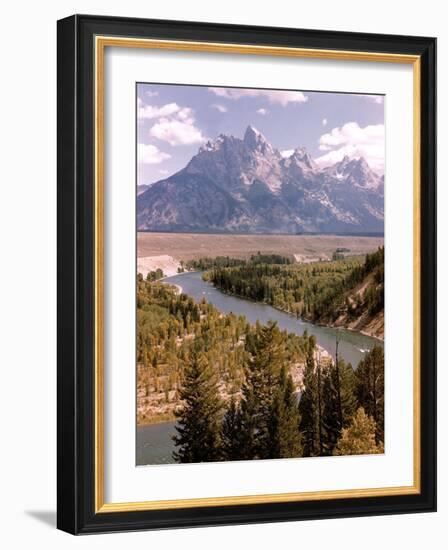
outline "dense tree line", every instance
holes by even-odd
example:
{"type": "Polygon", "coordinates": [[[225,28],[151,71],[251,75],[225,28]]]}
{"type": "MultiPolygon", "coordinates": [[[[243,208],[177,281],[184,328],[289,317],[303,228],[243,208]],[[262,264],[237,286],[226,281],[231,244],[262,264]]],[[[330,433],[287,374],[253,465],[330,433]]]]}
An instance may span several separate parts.
{"type": "Polygon", "coordinates": [[[185,265],[188,270],[193,270],[206,271],[214,268],[235,267],[245,265],[246,261],[243,259],[238,258],[234,258],[227,256],[217,256],[212,258],[208,257],[199,258],[199,259],[188,260],[185,265]]]}
{"type": "Polygon", "coordinates": [[[206,257],[194,260],[187,261],[185,265],[188,270],[192,270],[207,271],[211,269],[218,268],[237,267],[249,265],[266,264],[271,264],[290,265],[292,262],[290,258],[277,254],[262,254],[259,252],[247,259],[233,258],[228,256],[206,257]]]}
{"type": "Polygon", "coordinates": [[[349,318],[358,318],[364,311],[373,316],[384,308],[384,248],[382,247],[371,254],[367,254],[364,261],[357,257],[329,262],[318,262],[310,264],[281,265],[277,263],[250,263],[234,266],[212,266],[203,277],[224,292],[269,304],[280,309],[311,320],[315,322],[334,321],[342,314],[347,314],[349,318]],[[351,298],[350,293],[368,276],[372,277],[364,294],[356,294],[351,298]]]}

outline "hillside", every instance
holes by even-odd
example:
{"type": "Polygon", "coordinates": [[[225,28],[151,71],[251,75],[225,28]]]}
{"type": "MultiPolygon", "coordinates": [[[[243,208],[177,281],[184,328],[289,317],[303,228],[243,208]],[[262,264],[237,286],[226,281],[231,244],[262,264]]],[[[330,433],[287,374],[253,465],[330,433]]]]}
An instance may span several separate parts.
{"type": "Polygon", "coordinates": [[[367,256],[366,261],[361,268],[356,268],[347,278],[347,289],[335,289],[336,304],[328,312],[317,315],[314,320],[328,325],[349,328],[383,339],[384,335],[384,248],[380,248],[376,253],[367,256]]]}

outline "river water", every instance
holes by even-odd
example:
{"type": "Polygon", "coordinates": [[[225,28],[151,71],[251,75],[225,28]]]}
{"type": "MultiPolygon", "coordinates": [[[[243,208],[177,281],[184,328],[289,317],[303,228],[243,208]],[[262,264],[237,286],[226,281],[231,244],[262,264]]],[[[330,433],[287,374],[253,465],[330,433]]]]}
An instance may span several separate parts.
{"type": "MultiPolygon", "coordinates": [[[[379,340],[354,331],[318,326],[277,310],[271,306],[250,301],[225,294],[216,289],[210,283],[203,281],[201,272],[190,272],[166,278],[163,282],[179,285],[184,293],[199,301],[204,298],[222,312],[245,316],[250,323],[254,323],[258,320],[264,325],[270,320],[277,321],[278,326],[282,329],[300,335],[306,330],[315,336],[318,344],[324,348],[334,357],[336,346],[336,334],[339,339],[339,355],[356,367],[366,352],[376,344],[383,345],[379,340]]],[[[157,424],[137,427],[137,465],[152,464],[164,464],[173,462],[171,455],[173,449],[172,436],[175,432],[173,421],[157,424]]]]}

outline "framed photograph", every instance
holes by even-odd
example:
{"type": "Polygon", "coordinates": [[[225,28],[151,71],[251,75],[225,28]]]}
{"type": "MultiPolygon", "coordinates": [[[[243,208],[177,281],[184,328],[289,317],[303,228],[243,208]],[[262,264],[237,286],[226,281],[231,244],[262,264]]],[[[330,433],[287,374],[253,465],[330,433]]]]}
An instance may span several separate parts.
{"type": "Polygon", "coordinates": [[[436,505],[436,416],[435,69],[436,39],[77,15],[58,21],[58,527],[72,534],[435,511],[436,505]]]}

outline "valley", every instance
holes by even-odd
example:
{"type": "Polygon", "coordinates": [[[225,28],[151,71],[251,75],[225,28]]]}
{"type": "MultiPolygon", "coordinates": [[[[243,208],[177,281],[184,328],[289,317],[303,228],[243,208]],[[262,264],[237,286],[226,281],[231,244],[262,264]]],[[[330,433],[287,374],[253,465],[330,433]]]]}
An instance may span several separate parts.
{"type": "MultiPolygon", "coordinates": [[[[384,244],[384,236],[360,236],[320,235],[273,235],[182,233],[146,232],[138,231],[137,236],[137,244],[138,258],[169,256],[179,261],[197,260],[204,257],[212,257],[218,255],[246,259],[259,252],[263,254],[280,254],[302,262],[306,262],[331,259],[334,252],[338,249],[348,249],[350,254],[355,255],[363,254],[373,251],[384,244]]],[[[162,258],[160,267],[156,262],[151,263],[151,269],[162,267],[167,258],[162,258]]]]}
{"type": "Polygon", "coordinates": [[[353,367],[364,362],[376,346],[382,347],[382,342],[356,331],[320,326],[264,304],[246,300],[223,293],[202,278],[202,272],[187,272],[165,279],[164,283],[139,281],[139,298],[138,309],[139,327],[137,377],[137,465],[175,463],[173,456],[176,419],[175,411],[179,409],[185,369],[188,369],[188,359],[195,345],[204,346],[206,337],[207,354],[217,377],[217,393],[221,402],[228,406],[233,396],[237,402],[241,400],[247,366],[251,356],[251,347],[247,345],[247,337],[250,341],[256,332],[274,321],[282,333],[286,345],[288,372],[292,379],[296,391],[303,391],[306,368],[306,346],[312,337],[315,346],[313,363],[320,366],[333,364],[336,356],[336,340],[338,344],[340,366],[344,360],[353,367]],[[176,286],[182,288],[183,298],[175,293],[176,286]]]}

